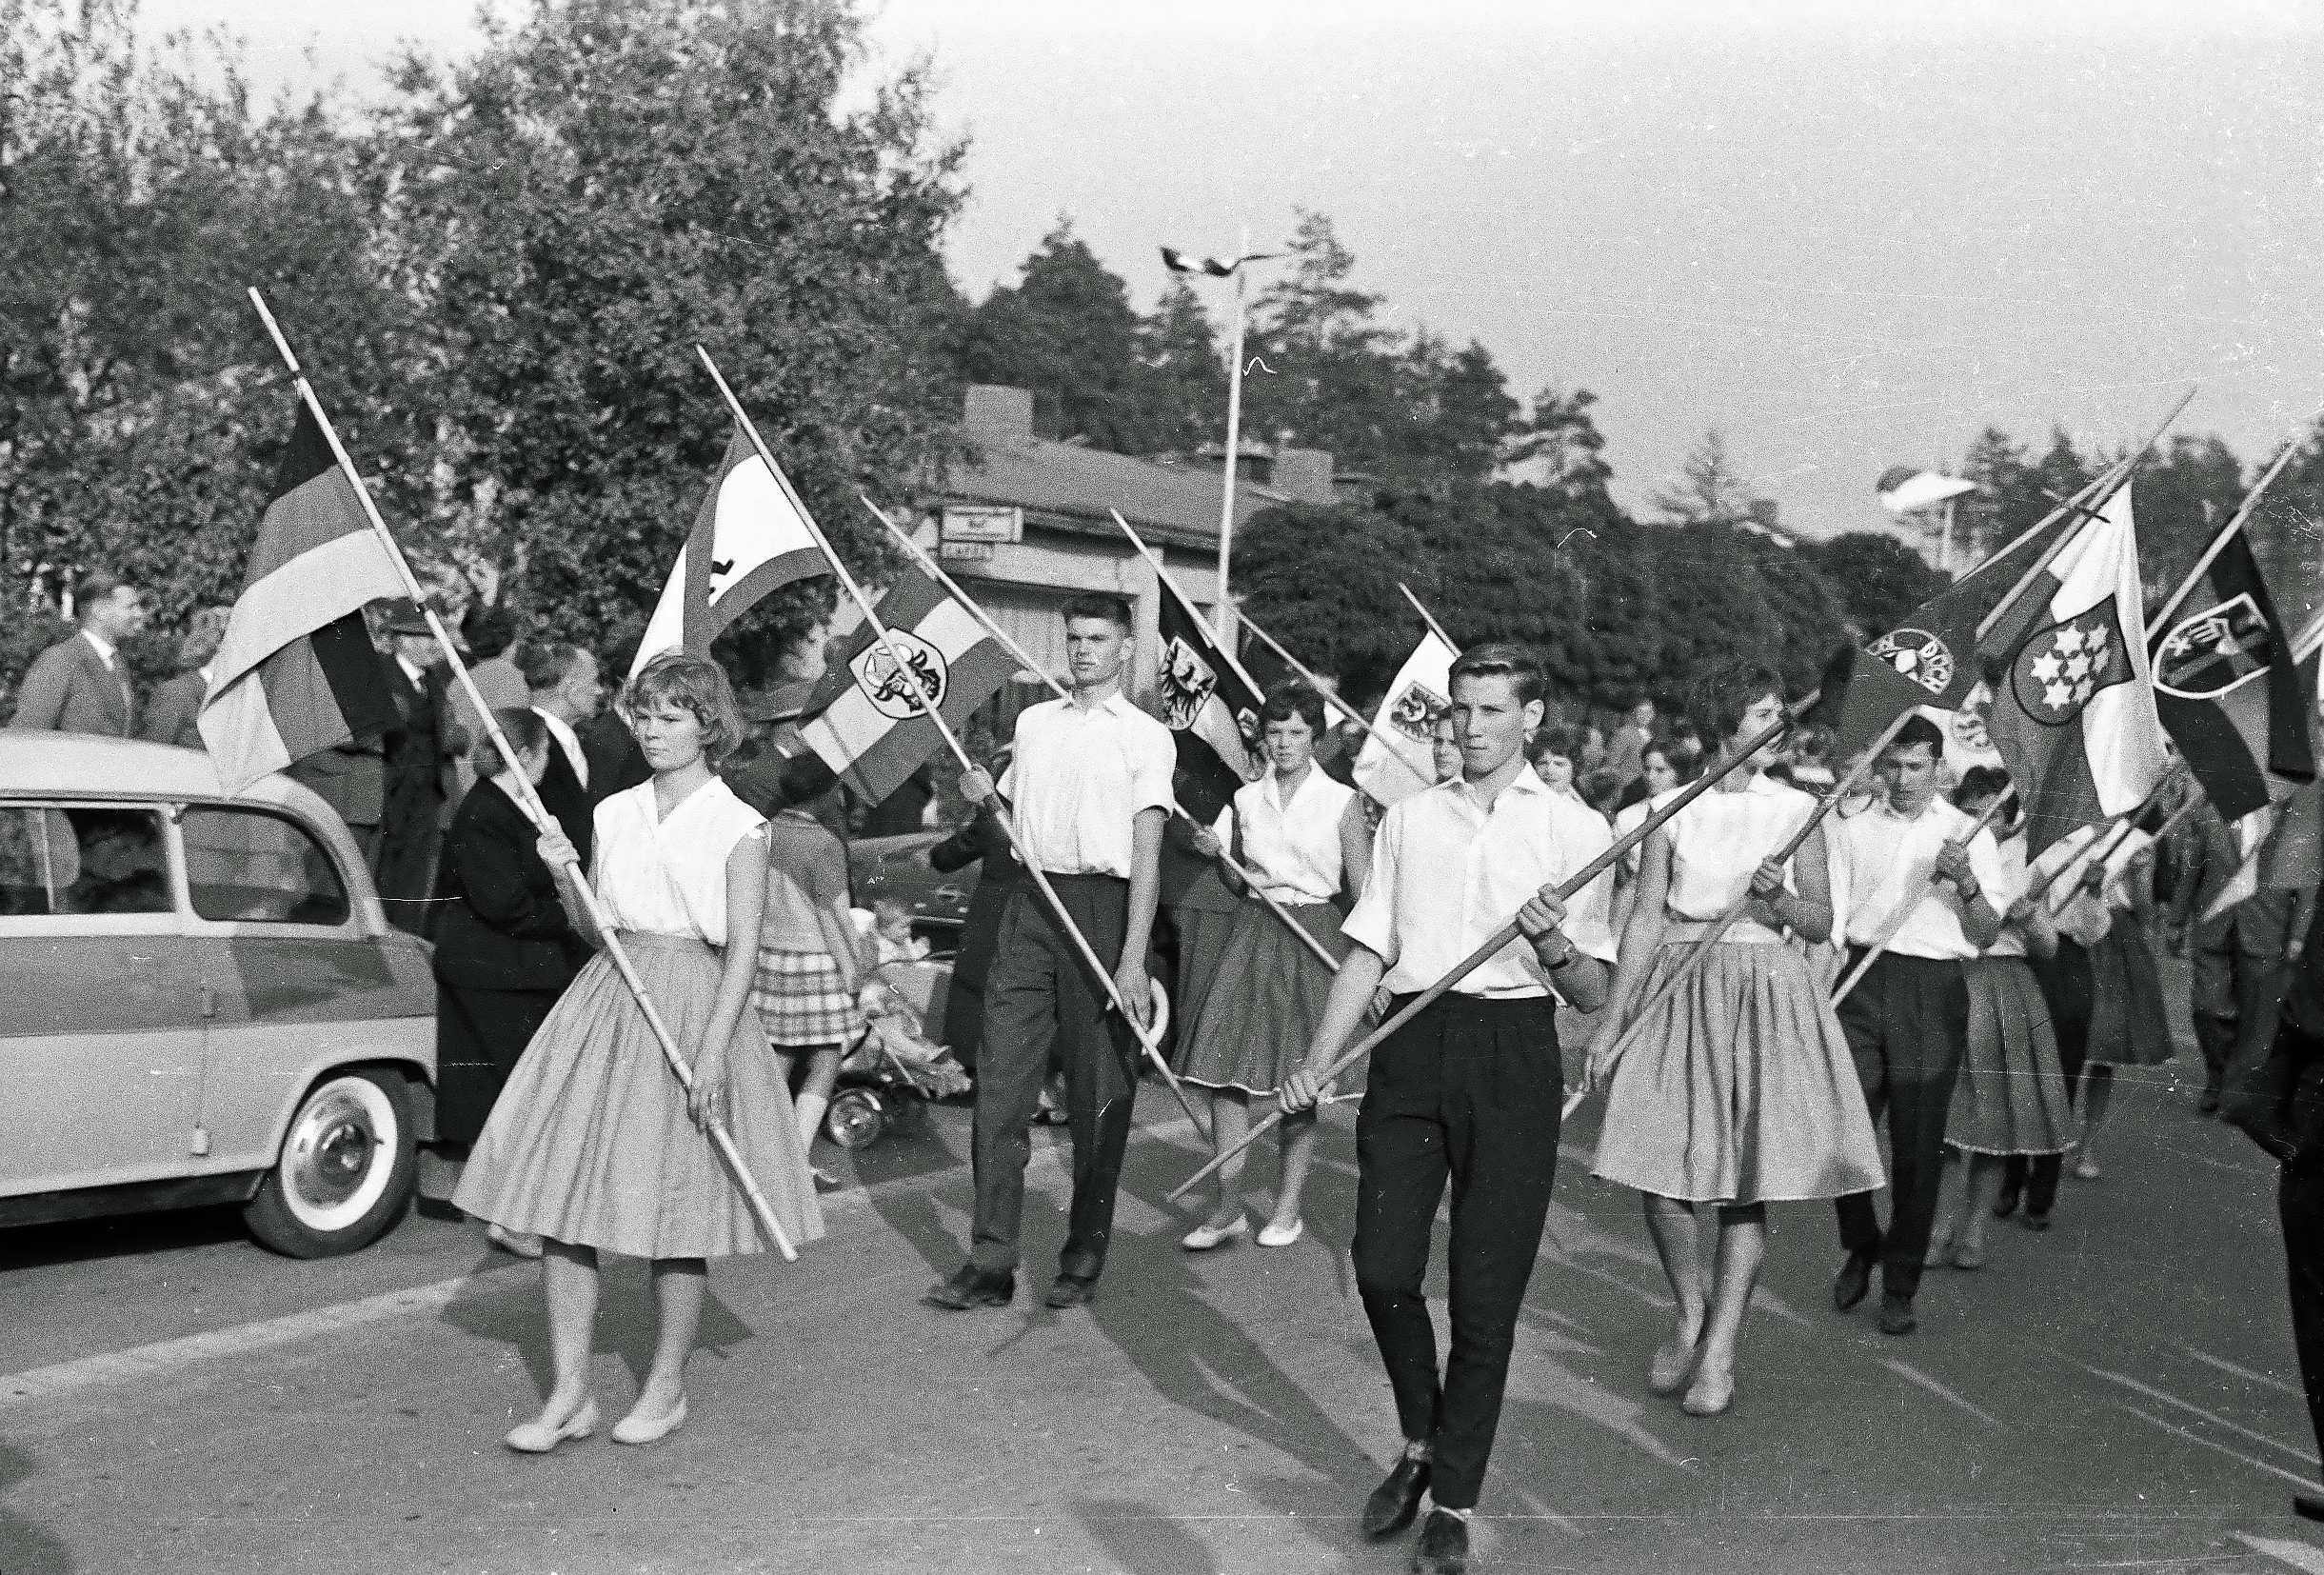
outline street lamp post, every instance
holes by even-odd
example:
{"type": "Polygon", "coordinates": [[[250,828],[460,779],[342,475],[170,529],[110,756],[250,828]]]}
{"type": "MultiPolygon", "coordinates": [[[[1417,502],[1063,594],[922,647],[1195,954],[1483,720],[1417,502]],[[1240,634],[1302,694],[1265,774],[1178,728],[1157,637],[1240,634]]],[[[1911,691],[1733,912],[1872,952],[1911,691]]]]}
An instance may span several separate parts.
{"type": "Polygon", "coordinates": [[[1231,342],[1225,459],[1217,564],[1217,588],[1213,623],[1222,648],[1231,640],[1232,606],[1229,595],[1235,495],[1239,466],[1241,391],[1244,369],[1244,349],[1247,310],[1244,265],[1280,255],[1280,253],[1250,253],[1248,228],[1243,230],[1238,255],[1230,261],[1208,257],[1194,260],[1169,248],[1161,248],[1163,264],[1171,272],[1234,279],[1235,308],[1231,342]]]}

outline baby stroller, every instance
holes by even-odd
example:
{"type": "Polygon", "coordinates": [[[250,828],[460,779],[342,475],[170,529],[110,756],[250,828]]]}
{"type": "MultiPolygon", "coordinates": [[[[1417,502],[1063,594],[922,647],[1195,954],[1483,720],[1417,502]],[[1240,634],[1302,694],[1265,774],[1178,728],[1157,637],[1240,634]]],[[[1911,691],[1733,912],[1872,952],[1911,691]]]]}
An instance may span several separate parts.
{"type": "Polygon", "coordinates": [[[868,1146],[889,1131],[919,1124],[928,1102],[966,1093],[972,1086],[967,1073],[935,1037],[942,1031],[942,1006],[950,976],[949,963],[895,960],[878,967],[863,991],[867,1026],[844,1057],[823,1128],[829,1140],[847,1150],[868,1146]]]}

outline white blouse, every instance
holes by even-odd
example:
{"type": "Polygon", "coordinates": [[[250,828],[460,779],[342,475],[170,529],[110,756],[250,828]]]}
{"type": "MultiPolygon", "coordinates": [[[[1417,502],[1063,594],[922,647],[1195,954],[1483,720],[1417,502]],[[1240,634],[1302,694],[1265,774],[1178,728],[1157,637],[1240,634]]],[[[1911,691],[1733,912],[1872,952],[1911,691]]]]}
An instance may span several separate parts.
{"type": "Polygon", "coordinates": [[[594,811],[595,846],[591,881],[613,928],[647,934],[691,936],[718,947],[726,943],[726,861],[739,840],[765,837],[765,820],[736,797],[724,781],[713,776],[662,818],[657,813],[654,784],[650,781],[605,799],[594,811]]]}
{"type": "MultiPolygon", "coordinates": [[[[1993,909],[2003,916],[2025,895],[2033,881],[2027,859],[2027,838],[2021,830],[1997,842],[1997,880],[1983,893],[1993,909]]],[[[2016,925],[2005,923],[1997,939],[1983,954],[1990,957],[2027,957],[2025,937],[2016,925]]]]}
{"type": "Polygon", "coordinates": [[[1281,904],[1315,904],[1328,902],[1341,889],[1345,876],[1340,831],[1342,818],[1356,792],[1312,765],[1287,803],[1281,798],[1279,779],[1273,771],[1238,790],[1216,828],[1223,839],[1236,825],[1241,831],[1240,860],[1260,877],[1261,890],[1281,904]]]}
{"type": "Polygon", "coordinates": [[[1662,827],[1671,847],[1671,877],[1665,907],[1678,919],[1698,922],[1715,921],[1748,889],[1760,862],[1778,852],[1816,809],[1815,797],[1759,773],[1743,790],[1726,791],[1715,788],[1700,794],[1662,827]]]}

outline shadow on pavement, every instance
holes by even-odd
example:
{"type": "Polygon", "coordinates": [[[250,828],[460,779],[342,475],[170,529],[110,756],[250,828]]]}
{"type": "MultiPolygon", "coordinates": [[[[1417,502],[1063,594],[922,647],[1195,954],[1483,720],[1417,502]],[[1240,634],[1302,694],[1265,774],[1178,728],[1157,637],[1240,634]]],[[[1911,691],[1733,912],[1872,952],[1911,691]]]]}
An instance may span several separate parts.
{"type": "MultiPolygon", "coordinates": [[[[541,1395],[547,1395],[553,1377],[546,1306],[537,1274],[508,1275],[506,1258],[488,1252],[470,1272],[470,1283],[438,1314],[441,1322],[473,1336],[514,1346],[541,1395]]],[[[602,1254],[600,1292],[593,1354],[617,1354],[640,1386],[650,1366],[655,1340],[655,1316],[649,1268],[646,1262],[602,1254]]],[[[700,1355],[722,1357],[756,1333],[717,1294],[719,1268],[714,1264],[694,1349],[700,1355]]]]}
{"type": "Polygon", "coordinates": [[[1220,1567],[1220,1557],[1180,1522],[1158,1512],[1152,1505],[1130,1501],[1076,1498],[1072,1508],[1089,1539],[1110,1558],[1109,1567],[1135,1575],[1210,1575],[1220,1567]]]}
{"type": "MultiPolygon", "coordinates": [[[[66,1575],[76,1566],[63,1544],[42,1527],[20,1519],[0,1506],[0,1567],[12,1575],[66,1575]]],[[[35,1473],[34,1457],[16,1447],[0,1444],[0,1496],[35,1473]]]]}
{"type": "Polygon", "coordinates": [[[0,1231],[0,1269],[40,1266],[207,1246],[247,1238],[239,1208],[229,1206],[209,1206],[27,1226],[0,1231]]]}

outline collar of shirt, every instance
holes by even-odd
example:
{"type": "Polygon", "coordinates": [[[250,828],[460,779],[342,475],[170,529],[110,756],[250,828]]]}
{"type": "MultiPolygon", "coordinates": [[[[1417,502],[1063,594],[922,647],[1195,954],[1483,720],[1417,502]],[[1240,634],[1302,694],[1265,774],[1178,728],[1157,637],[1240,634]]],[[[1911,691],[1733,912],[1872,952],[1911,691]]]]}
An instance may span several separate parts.
{"type": "Polygon", "coordinates": [[[85,628],[81,632],[82,636],[97,653],[105,667],[109,670],[115,668],[116,647],[85,628]]]}
{"type": "Polygon", "coordinates": [[[397,665],[414,688],[426,688],[426,674],[424,669],[398,652],[395,658],[397,665]]]}
{"type": "Polygon", "coordinates": [[[198,673],[206,692],[212,687],[214,681],[212,675],[212,666],[207,664],[198,668],[198,673]]]}
{"type": "MultiPolygon", "coordinates": [[[[1492,805],[1480,800],[1478,788],[1462,774],[1439,786],[1480,822],[1490,815],[1492,805]]],[[[1539,795],[1544,798],[1557,797],[1529,764],[1520,768],[1515,777],[1500,790],[1501,794],[1539,795]]],[[[1498,803],[1498,794],[1492,803],[1498,803]]]]}
{"type": "Polygon", "coordinates": [[[1262,789],[1270,806],[1280,813],[1286,813],[1303,798],[1313,795],[1318,780],[1328,780],[1318,766],[1311,763],[1296,788],[1286,797],[1282,791],[1279,774],[1270,768],[1262,779],[1262,789]]]}

